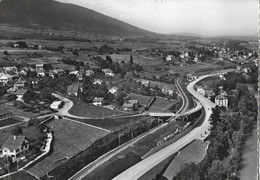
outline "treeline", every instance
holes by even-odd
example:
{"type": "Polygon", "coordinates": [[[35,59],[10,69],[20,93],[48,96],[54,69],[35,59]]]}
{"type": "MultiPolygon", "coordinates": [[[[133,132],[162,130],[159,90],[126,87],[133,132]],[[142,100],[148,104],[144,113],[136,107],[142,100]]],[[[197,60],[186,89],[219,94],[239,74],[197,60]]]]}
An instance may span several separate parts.
{"type": "Polygon", "coordinates": [[[211,116],[211,122],[212,126],[211,131],[209,137],[205,140],[209,140],[210,142],[206,157],[198,164],[194,164],[194,163],[186,165],[177,175],[173,180],[186,180],[190,179],[201,180],[209,180],[232,179],[239,179],[238,172],[239,168],[239,164],[241,160],[241,151],[244,140],[245,134],[252,131],[257,118],[257,102],[254,96],[250,94],[246,86],[244,85],[239,88],[237,108],[227,113],[223,113],[225,111],[217,106],[213,111],[213,113],[211,116]]]}

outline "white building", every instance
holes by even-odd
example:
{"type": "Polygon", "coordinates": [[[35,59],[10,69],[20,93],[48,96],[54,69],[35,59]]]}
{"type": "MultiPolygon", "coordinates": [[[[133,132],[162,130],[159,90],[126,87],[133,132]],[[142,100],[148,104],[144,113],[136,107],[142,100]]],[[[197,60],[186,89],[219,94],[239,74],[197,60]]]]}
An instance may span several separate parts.
{"type": "Polygon", "coordinates": [[[117,87],[113,87],[107,92],[111,92],[109,93],[113,94],[117,93],[118,89],[117,87]]]}
{"type": "Polygon", "coordinates": [[[93,101],[93,105],[98,106],[102,106],[104,103],[104,98],[101,98],[95,97],[93,101]]]}
{"type": "Polygon", "coordinates": [[[228,106],[228,100],[225,96],[219,95],[215,97],[215,103],[219,106],[229,107],[228,106]]]}
{"type": "Polygon", "coordinates": [[[59,109],[60,108],[64,105],[64,102],[62,101],[55,101],[50,105],[50,109],[51,108],[55,110],[59,109]]]}
{"type": "Polygon", "coordinates": [[[172,55],[168,55],[166,58],[166,61],[171,61],[173,57],[172,55]]]}

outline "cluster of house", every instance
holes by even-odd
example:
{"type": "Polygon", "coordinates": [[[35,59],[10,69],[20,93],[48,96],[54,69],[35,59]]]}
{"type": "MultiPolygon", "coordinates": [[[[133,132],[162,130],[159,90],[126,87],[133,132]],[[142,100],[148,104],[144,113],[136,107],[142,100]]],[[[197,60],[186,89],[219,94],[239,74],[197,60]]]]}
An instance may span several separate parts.
{"type": "Polygon", "coordinates": [[[212,99],[210,98],[215,97],[215,101],[214,101],[216,105],[226,107],[228,107],[228,100],[226,96],[227,96],[227,95],[226,91],[223,90],[223,86],[219,86],[219,95],[216,96],[215,92],[212,90],[205,90],[202,86],[198,86],[196,91],[202,95],[208,98],[208,99],[212,99]]]}
{"type": "MultiPolygon", "coordinates": [[[[168,86],[163,86],[165,87],[161,88],[162,93],[166,95],[172,96],[175,92],[173,88],[168,86]]],[[[147,87],[150,86],[150,81],[148,80],[136,80],[136,82],[140,82],[141,84],[142,85],[147,87]]],[[[152,86],[150,89],[152,92],[154,90],[152,86]]]]}

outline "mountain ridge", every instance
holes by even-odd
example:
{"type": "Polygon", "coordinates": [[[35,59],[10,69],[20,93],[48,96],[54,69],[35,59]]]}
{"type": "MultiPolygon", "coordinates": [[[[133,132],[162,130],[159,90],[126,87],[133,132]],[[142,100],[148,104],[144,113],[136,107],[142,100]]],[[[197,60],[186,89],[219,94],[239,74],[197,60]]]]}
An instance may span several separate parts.
{"type": "Polygon", "coordinates": [[[93,10],[87,8],[72,4],[67,3],[63,3],[51,0],[2,0],[0,3],[0,23],[4,24],[8,24],[17,26],[39,28],[51,28],[59,30],[66,30],[83,31],[88,33],[110,35],[126,36],[137,35],[151,35],[158,34],[153,32],[139,28],[124,22],[108,16],[102,14],[93,10]]]}

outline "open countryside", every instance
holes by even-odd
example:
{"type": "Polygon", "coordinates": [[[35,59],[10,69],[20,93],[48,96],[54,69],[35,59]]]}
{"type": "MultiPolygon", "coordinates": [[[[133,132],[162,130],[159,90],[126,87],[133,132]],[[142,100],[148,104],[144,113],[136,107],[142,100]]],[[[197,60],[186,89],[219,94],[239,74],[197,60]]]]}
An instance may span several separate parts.
{"type": "Polygon", "coordinates": [[[223,8],[218,1],[210,3],[202,0],[200,4],[187,0],[181,2],[164,0],[160,1],[123,1],[119,3],[115,0],[74,2],[67,0],[0,0],[0,7],[0,180],[10,179],[23,180],[141,180],[221,180],[254,179],[258,178],[257,165],[257,132],[256,128],[258,117],[258,83],[259,64],[258,43],[253,18],[256,11],[254,2],[223,2],[223,8]],[[239,6],[244,7],[248,17],[238,13],[236,17],[225,9],[239,10],[239,6]],[[231,25],[230,20],[236,25],[248,28],[243,32],[231,25]],[[224,18],[212,17],[216,12],[224,18]],[[120,20],[116,19],[120,13],[120,20]],[[181,17],[182,21],[175,18],[181,17]]]}

